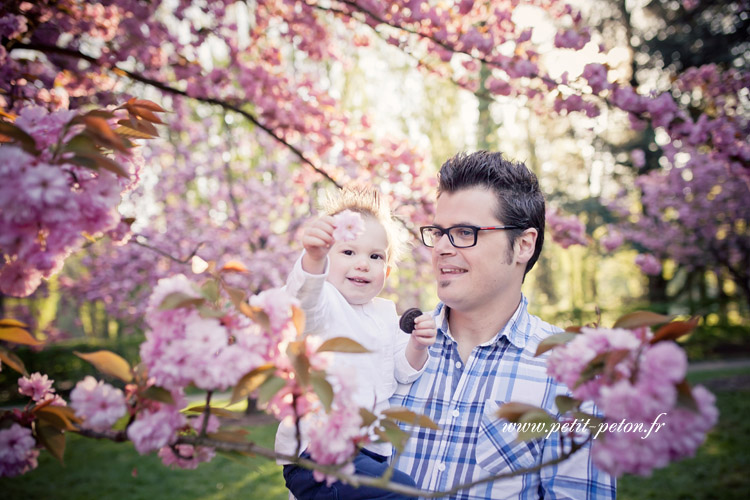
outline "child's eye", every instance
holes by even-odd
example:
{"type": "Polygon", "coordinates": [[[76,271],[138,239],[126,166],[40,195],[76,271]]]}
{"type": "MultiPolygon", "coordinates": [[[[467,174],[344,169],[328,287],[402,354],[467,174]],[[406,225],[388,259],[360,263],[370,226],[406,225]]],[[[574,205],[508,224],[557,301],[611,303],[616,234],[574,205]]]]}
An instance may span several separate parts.
{"type": "Polygon", "coordinates": [[[355,253],[351,250],[343,250],[342,253],[349,256],[353,255],[355,253]]]}
{"type": "Polygon", "coordinates": [[[384,259],[384,257],[382,255],[378,254],[372,254],[371,257],[371,259],[377,260],[378,259],[384,259]]]}

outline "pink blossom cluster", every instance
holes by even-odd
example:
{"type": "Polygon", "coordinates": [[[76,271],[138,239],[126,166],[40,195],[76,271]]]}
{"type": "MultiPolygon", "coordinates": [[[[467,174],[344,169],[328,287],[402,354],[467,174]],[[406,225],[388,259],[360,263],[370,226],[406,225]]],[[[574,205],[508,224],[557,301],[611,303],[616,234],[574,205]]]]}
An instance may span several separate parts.
{"type": "Polygon", "coordinates": [[[24,376],[18,379],[18,390],[20,394],[27,396],[37,403],[52,401],[48,403],[56,406],[66,406],[67,404],[55,391],[53,387],[54,380],[49,379],[47,375],[36,372],[28,376],[24,376]]]}
{"type": "Polygon", "coordinates": [[[83,380],[78,382],[70,395],[70,404],[77,416],[83,419],[82,427],[101,431],[111,428],[127,411],[125,397],[122,391],[102,381],[97,381],[93,376],[86,376],[83,380]]]}
{"type": "Polygon", "coordinates": [[[608,233],[601,237],[599,241],[605,251],[608,253],[614,252],[617,249],[624,243],[624,235],[612,226],[608,226],[608,233]]]}
{"type": "Polygon", "coordinates": [[[596,433],[592,452],[596,465],[616,477],[625,473],[648,475],[655,468],[663,467],[670,462],[692,455],[718,419],[713,395],[701,386],[690,389],[684,381],[687,370],[687,358],[684,352],[676,343],[669,341],[651,343],[652,334],[646,327],[636,330],[593,328],[582,328],[581,333],[568,343],[553,350],[548,359],[548,374],[571,388],[572,394],[576,399],[593,401],[604,415],[603,426],[596,433]],[[685,406],[678,398],[680,392],[695,403],[693,407],[685,406]],[[636,425],[641,425],[642,432],[633,432],[636,425]]]}
{"type": "Polygon", "coordinates": [[[62,268],[65,258],[84,243],[83,234],[95,235],[115,228],[120,218],[116,209],[125,185],[111,172],[85,169],[65,162],[56,150],[59,144],[68,141],[77,128],[67,126],[76,113],[69,111],[49,112],[40,107],[28,107],[21,110],[15,124],[33,138],[39,155],[33,155],[16,146],[6,145],[0,148],[0,177],[6,180],[0,187],[0,247],[2,252],[0,262],[0,292],[17,297],[30,295],[40,284],[42,279],[56,273],[62,268]]]}
{"type": "MultiPolygon", "coordinates": [[[[189,279],[181,274],[160,280],[151,295],[146,315],[148,327],[146,338],[140,349],[141,358],[155,384],[169,390],[179,390],[190,384],[205,390],[224,390],[235,385],[242,376],[259,366],[266,360],[274,339],[247,318],[235,312],[226,311],[226,318],[203,317],[197,309],[190,307],[161,308],[163,301],[171,295],[180,294],[187,300],[201,300],[201,294],[189,279]]],[[[268,316],[273,318],[280,313],[274,311],[268,316]]],[[[268,301],[274,307],[276,302],[268,301]]]]}
{"type": "Polygon", "coordinates": [[[38,464],[37,459],[39,451],[35,446],[35,441],[32,435],[32,431],[27,427],[22,426],[17,423],[13,423],[10,427],[0,430],[0,477],[13,477],[27,472],[36,468],[38,464]]]}
{"type": "MultiPolygon", "coordinates": [[[[330,411],[316,414],[307,428],[307,436],[310,441],[307,449],[312,459],[317,463],[327,465],[338,464],[347,464],[340,470],[345,473],[354,473],[354,467],[352,463],[348,463],[356,453],[356,443],[364,441],[361,416],[357,405],[353,403],[353,381],[343,373],[329,373],[329,380],[333,381],[335,398],[330,411]]],[[[314,471],[313,475],[317,481],[325,480],[329,485],[337,479],[333,476],[329,476],[319,471],[314,471]]]]}
{"type": "Polygon", "coordinates": [[[655,276],[660,274],[662,270],[662,266],[660,260],[653,255],[649,254],[640,254],[635,257],[635,263],[641,270],[644,274],[648,275],[655,276]]]}
{"type": "Polygon", "coordinates": [[[588,241],[586,235],[584,224],[574,215],[565,216],[561,214],[555,209],[548,209],[546,213],[546,219],[547,227],[551,233],[552,239],[564,248],[568,248],[572,245],[579,245],[588,246],[588,241]]]}
{"type": "MultiPolygon", "coordinates": [[[[161,459],[163,464],[172,468],[189,469],[195,469],[200,463],[211,461],[215,455],[215,449],[203,446],[195,446],[187,444],[177,444],[162,447],[157,454],[161,459]]],[[[214,415],[210,415],[206,428],[206,432],[210,434],[215,432],[219,429],[220,425],[218,418],[214,415]]],[[[205,419],[203,413],[199,417],[191,419],[189,423],[196,432],[200,433],[205,419]]]]}
{"type": "Polygon", "coordinates": [[[346,210],[333,216],[335,227],[333,234],[334,239],[338,241],[350,241],[356,239],[365,229],[364,221],[361,214],[350,210],[346,210]]]}

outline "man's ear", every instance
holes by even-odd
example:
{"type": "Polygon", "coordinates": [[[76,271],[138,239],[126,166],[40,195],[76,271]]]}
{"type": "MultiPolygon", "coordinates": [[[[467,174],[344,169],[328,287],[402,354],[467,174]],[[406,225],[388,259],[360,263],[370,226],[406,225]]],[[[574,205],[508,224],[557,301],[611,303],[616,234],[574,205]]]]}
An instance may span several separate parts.
{"type": "Polygon", "coordinates": [[[389,277],[391,271],[391,267],[389,265],[386,270],[386,278],[389,277]]]}
{"type": "Polygon", "coordinates": [[[537,229],[533,228],[528,228],[520,235],[515,239],[516,258],[516,262],[525,265],[533,256],[538,233],[537,229]]]}

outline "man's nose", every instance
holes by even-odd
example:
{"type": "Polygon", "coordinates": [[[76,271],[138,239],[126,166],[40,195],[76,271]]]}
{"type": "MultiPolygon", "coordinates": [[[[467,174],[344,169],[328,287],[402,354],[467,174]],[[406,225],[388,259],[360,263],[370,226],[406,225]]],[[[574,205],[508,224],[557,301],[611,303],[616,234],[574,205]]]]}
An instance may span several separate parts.
{"type": "Polygon", "coordinates": [[[434,244],[434,250],[439,254],[447,254],[454,253],[455,248],[450,241],[450,239],[447,233],[443,233],[434,244]]]}

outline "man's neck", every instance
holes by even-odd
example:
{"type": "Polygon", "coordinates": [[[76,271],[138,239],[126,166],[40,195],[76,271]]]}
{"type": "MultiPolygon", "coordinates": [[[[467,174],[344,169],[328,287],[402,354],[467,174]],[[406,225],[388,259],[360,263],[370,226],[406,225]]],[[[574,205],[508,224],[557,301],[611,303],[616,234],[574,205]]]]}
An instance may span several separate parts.
{"type": "Polygon", "coordinates": [[[456,340],[460,357],[465,362],[475,347],[489,341],[503,329],[517,309],[521,299],[520,290],[515,299],[499,301],[489,305],[494,306],[470,311],[460,311],[453,309],[448,310],[448,319],[451,335],[456,340]]]}

